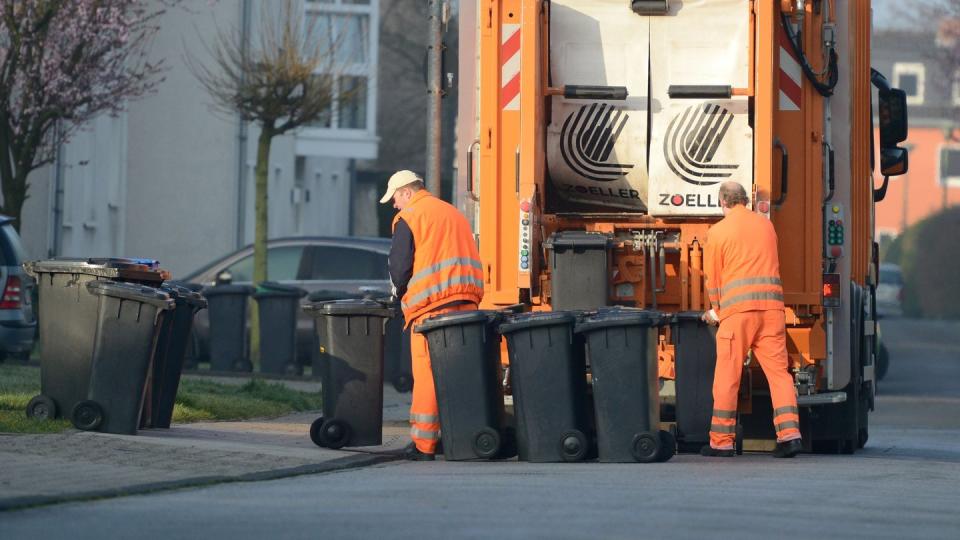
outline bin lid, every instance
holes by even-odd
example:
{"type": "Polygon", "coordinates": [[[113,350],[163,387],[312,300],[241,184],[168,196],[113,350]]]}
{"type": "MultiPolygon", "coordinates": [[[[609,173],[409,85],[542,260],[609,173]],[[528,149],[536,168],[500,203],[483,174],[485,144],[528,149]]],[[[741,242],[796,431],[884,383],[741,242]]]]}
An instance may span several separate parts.
{"type": "Polygon", "coordinates": [[[255,290],[252,286],[244,285],[239,285],[227,284],[225,285],[217,285],[210,287],[205,287],[203,290],[203,296],[208,297],[223,295],[251,295],[255,290]]]}
{"type": "Polygon", "coordinates": [[[140,281],[150,281],[161,282],[170,277],[169,272],[159,268],[157,260],[147,259],[113,258],[68,258],[64,257],[45,260],[27,262],[23,264],[24,270],[33,277],[41,273],[63,273],[91,275],[104,278],[140,281]]]}
{"type": "Polygon", "coordinates": [[[302,308],[305,312],[318,315],[335,316],[345,316],[360,315],[377,316],[385,318],[391,318],[396,314],[393,310],[376,301],[368,299],[346,299],[323,302],[316,302],[303,305],[302,308]]]}
{"type": "Polygon", "coordinates": [[[202,309],[207,307],[207,302],[201,293],[192,289],[176,283],[165,283],[159,288],[164,292],[168,293],[174,300],[184,302],[198,309],[202,309]]]}
{"type": "Polygon", "coordinates": [[[559,231],[554,233],[544,242],[544,246],[549,249],[564,250],[570,248],[593,249],[607,249],[612,242],[612,237],[604,233],[581,231],[559,231]]]}
{"type": "Polygon", "coordinates": [[[590,314],[577,324],[575,331],[579,333],[589,332],[612,327],[635,326],[655,327],[660,326],[664,323],[665,319],[663,312],[635,308],[619,307],[607,307],[590,314]]]}
{"type": "Polygon", "coordinates": [[[307,291],[301,288],[270,281],[259,283],[253,296],[254,298],[269,297],[286,297],[301,298],[307,295],[307,291]]]}
{"type": "Polygon", "coordinates": [[[420,333],[428,332],[445,327],[480,323],[489,324],[496,324],[501,320],[502,316],[501,312],[490,310],[474,310],[472,311],[466,311],[452,312],[438,315],[428,318],[414,328],[414,331],[420,333]]]}
{"type": "Polygon", "coordinates": [[[363,295],[359,293],[350,292],[338,290],[330,290],[324,289],[311,292],[307,295],[307,300],[311,302],[321,302],[334,300],[353,299],[359,298],[363,295]]]}
{"type": "Polygon", "coordinates": [[[499,326],[500,333],[504,334],[537,327],[565,325],[571,326],[576,323],[578,312],[562,311],[555,311],[553,312],[533,312],[509,315],[505,318],[505,322],[499,326]]]}
{"type": "Polygon", "coordinates": [[[166,292],[156,288],[143,285],[129,283],[94,280],[86,284],[87,290],[92,294],[99,296],[107,296],[136,301],[153,305],[161,309],[171,309],[175,308],[175,303],[166,292]]]}

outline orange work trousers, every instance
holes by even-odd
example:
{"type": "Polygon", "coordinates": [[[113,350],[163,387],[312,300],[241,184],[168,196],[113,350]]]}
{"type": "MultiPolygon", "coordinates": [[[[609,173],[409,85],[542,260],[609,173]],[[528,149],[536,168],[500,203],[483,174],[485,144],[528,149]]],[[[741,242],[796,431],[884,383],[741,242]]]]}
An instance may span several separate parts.
{"type": "MultiPolygon", "coordinates": [[[[411,332],[411,359],[414,382],[412,403],[410,410],[411,437],[417,448],[424,453],[434,453],[440,436],[440,421],[427,340],[421,333],[411,332]]],[[[448,307],[443,307],[427,312],[413,320],[410,324],[411,329],[427,318],[451,312],[478,310],[477,304],[467,303],[448,307]]]]}
{"type": "Polygon", "coordinates": [[[788,358],[786,346],[785,315],[783,310],[744,311],[728,316],[721,322],[716,336],[717,360],[713,388],[714,407],[711,420],[710,445],[717,449],[734,449],[739,386],[744,363],[748,351],[752,350],[769,384],[773,409],[773,421],[779,443],[800,438],[798,408],[793,378],[788,371],[788,358]]]}

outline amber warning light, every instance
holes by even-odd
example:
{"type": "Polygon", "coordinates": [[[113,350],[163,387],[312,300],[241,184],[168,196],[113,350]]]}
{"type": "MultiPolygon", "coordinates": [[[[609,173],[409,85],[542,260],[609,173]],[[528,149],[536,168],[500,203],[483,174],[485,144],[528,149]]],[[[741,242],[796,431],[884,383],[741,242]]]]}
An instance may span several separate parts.
{"type": "Polygon", "coordinates": [[[823,307],[832,308],[840,307],[841,297],[840,278],[840,274],[836,273],[825,273],[823,276],[823,287],[822,291],[823,295],[823,307]]]}

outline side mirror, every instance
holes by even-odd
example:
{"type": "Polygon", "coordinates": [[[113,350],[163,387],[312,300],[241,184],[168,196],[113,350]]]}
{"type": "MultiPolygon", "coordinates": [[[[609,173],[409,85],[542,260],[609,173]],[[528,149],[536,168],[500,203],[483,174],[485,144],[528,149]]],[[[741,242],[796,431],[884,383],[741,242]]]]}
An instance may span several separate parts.
{"type": "Polygon", "coordinates": [[[879,93],[878,114],[878,119],[881,148],[891,148],[907,139],[907,111],[906,94],[902,89],[892,88],[890,89],[881,89],[879,93]]]}
{"type": "Polygon", "coordinates": [[[906,173],[908,168],[908,152],[906,149],[894,146],[889,148],[881,148],[881,173],[885,176],[898,176],[906,173]]]}

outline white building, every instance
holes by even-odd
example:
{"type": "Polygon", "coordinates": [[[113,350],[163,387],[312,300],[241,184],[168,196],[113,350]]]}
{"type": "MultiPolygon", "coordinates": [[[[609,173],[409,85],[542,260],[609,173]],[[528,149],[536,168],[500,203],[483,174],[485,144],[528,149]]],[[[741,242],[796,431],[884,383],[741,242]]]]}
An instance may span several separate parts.
{"type": "MultiPolygon", "coordinates": [[[[177,277],[253,240],[253,172],[256,155],[257,129],[212,108],[212,100],[188,68],[188,59],[209,65],[211,43],[220,31],[235,29],[254,45],[262,6],[279,9],[281,3],[270,0],[188,0],[183,7],[171,8],[159,22],[161,29],[152,46],[154,56],[163,58],[168,71],[155,94],[131,103],[122,116],[99,118],[60,149],[58,162],[33,173],[21,231],[28,256],[127,256],[156,258],[177,277]]],[[[335,103],[327,122],[273,139],[269,177],[269,236],[376,234],[376,223],[353,215],[352,207],[363,208],[371,194],[351,193],[356,161],[376,159],[379,145],[376,130],[378,31],[379,0],[301,0],[305,23],[316,25],[316,35],[338,42],[337,55],[343,55],[336,84],[360,88],[351,103],[335,103]]]]}

